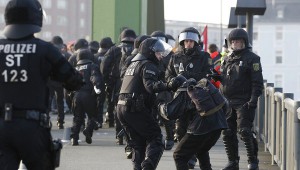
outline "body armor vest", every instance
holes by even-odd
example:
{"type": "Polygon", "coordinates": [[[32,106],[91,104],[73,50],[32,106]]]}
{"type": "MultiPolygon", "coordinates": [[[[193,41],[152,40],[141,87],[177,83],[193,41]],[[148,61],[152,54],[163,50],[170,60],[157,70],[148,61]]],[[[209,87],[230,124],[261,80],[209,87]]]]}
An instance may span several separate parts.
{"type": "Polygon", "coordinates": [[[85,85],[81,87],[80,91],[81,90],[87,91],[91,91],[93,90],[93,86],[90,80],[91,74],[91,66],[92,62],[84,64],[77,65],[76,67],[75,67],[78,72],[79,70],[79,72],[82,76],[85,82],[85,85]]]}
{"type": "Polygon", "coordinates": [[[131,93],[140,94],[147,93],[145,89],[143,84],[143,80],[141,76],[141,71],[145,63],[150,62],[147,60],[143,60],[141,61],[136,61],[131,63],[127,69],[124,76],[123,82],[121,88],[120,93],[126,94],[127,93],[131,93]]]}
{"type": "Polygon", "coordinates": [[[51,69],[49,62],[46,57],[49,55],[49,49],[46,43],[38,39],[28,39],[21,41],[12,41],[4,39],[0,39],[0,74],[1,72],[0,81],[0,109],[4,108],[5,103],[11,103],[13,108],[17,110],[24,110],[28,109],[41,111],[45,111],[47,107],[48,94],[47,85],[47,79],[50,73],[51,69]]]}

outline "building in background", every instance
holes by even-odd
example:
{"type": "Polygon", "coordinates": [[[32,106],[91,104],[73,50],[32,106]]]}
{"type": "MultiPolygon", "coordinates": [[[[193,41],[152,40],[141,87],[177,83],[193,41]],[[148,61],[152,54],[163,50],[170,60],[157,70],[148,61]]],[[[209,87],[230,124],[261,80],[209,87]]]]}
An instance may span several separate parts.
{"type": "Polygon", "coordinates": [[[300,100],[300,31],[300,20],[299,16],[300,2],[299,0],[267,0],[267,8],[264,16],[254,16],[253,41],[253,51],[259,55],[260,55],[263,68],[264,79],[271,83],[274,83],[275,87],[282,87],[284,92],[294,93],[296,100],[300,100]]]}
{"type": "MultiPolygon", "coordinates": [[[[300,0],[266,0],[267,6],[266,13],[262,16],[254,16],[253,41],[253,52],[257,53],[261,57],[261,61],[263,69],[263,77],[270,83],[274,83],[275,87],[279,87],[283,88],[283,91],[289,93],[294,93],[294,99],[300,100],[300,21],[299,12],[300,6],[300,0]]],[[[217,44],[220,48],[220,45],[224,39],[232,29],[228,29],[224,24],[220,30],[220,24],[214,24],[194,22],[174,21],[166,20],[165,23],[166,32],[172,35],[177,39],[180,32],[187,27],[194,27],[200,31],[201,34],[206,24],[208,27],[208,44],[213,43],[217,44]],[[221,29],[222,31],[223,38],[221,39],[221,29]]]]}
{"type": "MultiPolygon", "coordinates": [[[[37,34],[37,38],[38,37],[47,41],[51,40],[53,36],[57,35],[61,36],[64,40],[64,42],[75,40],[79,38],[86,38],[87,40],[91,40],[92,18],[92,0],[39,0],[43,8],[47,15],[43,20],[43,27],[41,32],[37,34]]],[[[0,0],[0,28],[3,29],[5,25],[4,14],[6,4],[10,0],[0,0]]]]}

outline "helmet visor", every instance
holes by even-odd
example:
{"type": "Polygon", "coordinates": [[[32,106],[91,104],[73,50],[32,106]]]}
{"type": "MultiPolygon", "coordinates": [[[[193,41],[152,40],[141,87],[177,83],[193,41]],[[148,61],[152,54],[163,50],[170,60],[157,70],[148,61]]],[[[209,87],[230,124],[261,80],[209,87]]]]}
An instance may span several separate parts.
{"type": "Polygon", "coordinates": [[[168,44],[172,46],[174,48],[175,48],[176,42],[175,40],[169,39],[168,42],[168,44]]]}
{"type": "Polygon", "coordinates": [[[152,37],[152,38],[164,41],[165,42],[166,42],[166,38],[164,37],[152,37]]]}
{"type": "Polygon", "coordinates": [[[199,35],[197,33],[189,32],[182,32],[181,34],[180,32],[179,38],[179,42],[186,40],[192,40],[196,42],[200,41],[199,40],[199,35]]]}
{"type": "Polygon", "coordinates": [[[159,40],[152,46],[151,50],[152,50],[156,53],[160,53],[163,57],[167,56],[172,50],[172,46],[171,46],[167,43],[161,40],[159,40]]]}

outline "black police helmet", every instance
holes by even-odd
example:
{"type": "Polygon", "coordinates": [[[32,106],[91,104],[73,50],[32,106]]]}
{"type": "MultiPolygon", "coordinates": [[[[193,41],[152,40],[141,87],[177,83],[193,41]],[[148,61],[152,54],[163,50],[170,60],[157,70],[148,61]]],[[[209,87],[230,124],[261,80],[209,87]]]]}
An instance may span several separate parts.
{"type": "Polygon", "coordinates": [[[166,34],[167,42],[169,44],[174,48],[176,44],[176,41],[172,35],[168,34],[166,34]]]}
{"type": "Polygon", "coordinates": [[[161,31],[155,31],[153,32],[152,32],[150,36],[154,38],[160,39],[164,41],[165,42],[167,42],[167,39],[165,33],[161,31]]]}
{"type": "Polygon", "coordinates": [[[235,28],[237,29],[233,29],[229,34],[227,39],[228,41],[226,42],[230,44],[232,40],[243,39],[245,42],[245,47],[251,47],[251,45],[249,43],[248,33],[243,29],[241,28],[235,28]]]}
{"type": "Polygon", "coordinates": [[[80,50],[77,54],[76,58],[77,62],[77,64],[82,64],[91,63],[94,57],[92,53],[89,49],[84,49],[80,50]]]}
{"type": "Polygon", "coordinates": [[[148,57],[152,58],[152,57],[156,58],[154,54],[157,52],[158,52],[164,57],[166,56],[171,52],[172,48],[170,45],[165,42],[164,41],[153,38],[147,38],[140,44],[139,49],[139,54],[146,56],[144,57],[148,57]]]}
{"type": "Polygon", "coordinates": [[[89,45],[87,40],[83,39],[79,39],[75,42],[74,47],[74,49],[75,51],[82,48],[88,48],[88,44],[89,45]]]}
{"type": "Polygon", "coordinates": [[[99,51],[97,50],[101,47],[100,46],[99,42],[95,41],[91,41],[89,44],[89,48],[92,50],[99,51]]]}
{"type": "Polygon", "coordinates": [[[100,44],[100,48],[109,48],[114,45],[110,37],[106,37],[102,39],[101,38],[100,44]]]}
{"type": "Polygon", "coordinates": [[[166,34],[167,42],[169,41],[167,40],[174,40],[175,41],[174,37],[172,35],[168,34],[166,34]]]}
{"type": "Polygon", "coordinates": [[[136,37],[136,34],[134,30],[130,29],[126,28],[128,29],[125,29],[121,32],[120,37],[120,41],[123,42],[131,42],[133,43],[136,37]]]}
{"type": "Polygon", "coordinates": [[[106,37],[100,40],[100,47],[98,52],[101,53],[105,53],[108,49],[114,45],[110,37],[106,37]]]}
{"type": "Polygon", "coordinates": [[[63,39],[59,36],[54,36],[51,41],[51,43],[59,49],[62,49],[64,46],[63,39]]]}
{"type": "Polygon", "coordinates": [[[140,45],[145,39],[150,38],[150,36],[146,35],[141,35],[137,37],[134,42],[134,51],[133,49],[132,53],[137,53],[140,45]]]}
{"type": "Polygon", "coordinates": [[[22,38],[41,31],[43,16],[43,11],[40,3],[36,0],[10,0],[7,5],[5,9],[5,13],[4,16],[6,25],[3,31],[3,34],[8,38],[13,39],[17,39],[22,38]]]}
{"type": "Polygon", "coordinates": [[[189,27],[185,29],[180,33],[178,38],[179,42],[179,43],[182,47],[184,44],[183,45],[184,40],[191,40],[195,41],[196,45],[199,45],[199,42],[201,38],[200,34],[197,29],[196,29],[193,27],[189,27]]]}

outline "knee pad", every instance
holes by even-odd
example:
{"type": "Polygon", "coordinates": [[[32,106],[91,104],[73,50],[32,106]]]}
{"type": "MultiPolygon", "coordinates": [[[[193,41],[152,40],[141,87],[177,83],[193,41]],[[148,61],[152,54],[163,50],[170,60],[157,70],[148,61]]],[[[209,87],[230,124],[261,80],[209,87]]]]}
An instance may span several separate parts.
{"type": "Polygon", "coordinates": [[[226,140],[232,138],[235,134],[235,132],[230,129],[226,129],[222,131],[223,140],[226,140]]]}
{"type": "Polygon", "coordinates": [[[254,137],[252,136],[253,134],[250,128],[246,127],[243,128],[242,127],[239,131],[240,138],[244,141],[244,139],[248,139],[254,137]]]}

